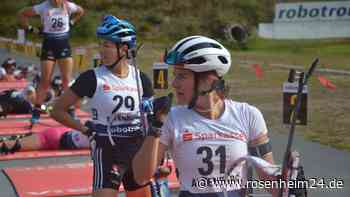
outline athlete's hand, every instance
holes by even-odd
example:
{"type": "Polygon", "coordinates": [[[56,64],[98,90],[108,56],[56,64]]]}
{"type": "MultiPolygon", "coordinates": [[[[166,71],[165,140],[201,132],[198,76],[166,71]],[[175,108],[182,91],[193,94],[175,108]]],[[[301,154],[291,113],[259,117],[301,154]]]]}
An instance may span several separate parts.
{"type": "Polygon", "coordinates": [[[88,129],[84,131],[83,134],[87,136],[89,140],[91,152],[91,154],[93,154],[96,147],[96,142],[95,138],[96,134],[96,128],[95,124],[91,121],[87,120],[89,121],[86,121],[84,125],[84,126],[88,129]]]}
{"type": "Polygon", "coordinates": [[[148,135],[159,137],[160,135],[161,130],[159,129],[162,127],[163,123],[164,122],[167,115],[170,110],[172,102],[173,95],[171,92],[168,96],[164,96],[157,98],[154,99],[152,103],[153,105],[153,113],[148,115],[148,120],[150,124],[150,130],[148,135]]]}
{"type": "Polygon", "coordinates": [[[172,170],[171,166],[159,166],[154,176],[157,179],[164,178],[170,175],[172,171],[172,170]]]}
{"type": "Polygon", "coordinates": [[[89,140],[92,136],[93,138],[96,134],[96,128],[95,124],[91,121],[87,120],[89,121],[86,121],[84,125],[84,126],[88,129],[84,131],[83,134],[87,136],[88,136],[89,140]]]}

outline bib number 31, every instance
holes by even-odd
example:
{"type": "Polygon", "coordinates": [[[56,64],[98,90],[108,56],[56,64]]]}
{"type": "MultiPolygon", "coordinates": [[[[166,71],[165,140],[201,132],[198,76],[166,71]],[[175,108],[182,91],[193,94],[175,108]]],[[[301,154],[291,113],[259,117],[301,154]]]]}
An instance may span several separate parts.
{"type": "Polygon", "coordinates": [[[198,172],[203,176],[207,176],[211,174],[212,173],[214,169],[214,165],[213,158],[215,157],[219,157],[219,171],[222,175],[223,174],[225,173],[226,165],[226,151],[225,146],[220,145],[215,151],[214,149],[208,146],[202,146],[197,149],[197,155],[201,155],[205,156],[202,159],[203,163],[207,165],[207,167],[205,168],[198,168],[198,172]]]}

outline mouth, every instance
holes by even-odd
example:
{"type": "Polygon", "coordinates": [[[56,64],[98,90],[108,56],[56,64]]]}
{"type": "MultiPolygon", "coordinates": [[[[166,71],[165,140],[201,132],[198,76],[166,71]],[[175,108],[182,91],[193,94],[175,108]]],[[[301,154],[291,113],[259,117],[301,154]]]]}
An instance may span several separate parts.
{"type": "Polygon", "coordinates": [[[182,92],[176,92],[176,96],[183,96],[185,94],[182,92]]]}

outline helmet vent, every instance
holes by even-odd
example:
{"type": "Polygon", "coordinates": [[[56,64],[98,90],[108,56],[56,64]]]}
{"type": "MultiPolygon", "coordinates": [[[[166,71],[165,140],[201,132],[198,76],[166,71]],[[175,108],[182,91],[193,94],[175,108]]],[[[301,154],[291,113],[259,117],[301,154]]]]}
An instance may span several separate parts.
{"type": "Polygon", "coordinates": [[[177,46],[174,50],[175,51],[176,51],[182,46],[189,41],[193,40],[194,39],[199,38],[199,36],[192,36],[194,37],[190,37],[185,40],[177,46]]]}
{"type": "Polygon", "coordinates": [[[228,62],[227,58],[223,56],[218,56],[218,58],[223,64],[227,64],[228,62]]]}
{"type": "Polygon", "coordinates": [[[186,64],[202,64],[206,62],[206,59],[204,57],[200,56],[201,57],[196,57],[188,60],[184,63],[186,64]]]}
{"type": "Polygon", "coordinates": [[[184,50],[182,53],[185,55],[193,51],[206,48],[214,48],[221,49],[223,48],[219,45],[212,43],[206,42],[202,42],[204,43],[199,43],[192,46],[184,50]]]}

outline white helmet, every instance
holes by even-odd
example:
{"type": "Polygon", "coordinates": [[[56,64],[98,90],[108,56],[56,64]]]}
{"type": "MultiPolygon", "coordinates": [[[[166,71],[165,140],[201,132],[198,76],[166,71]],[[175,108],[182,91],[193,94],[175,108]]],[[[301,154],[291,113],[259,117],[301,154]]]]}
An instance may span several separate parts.
{"type": "Polygon", "coordinates": [[[176,43],[165,57],[165,63],[173,65],[184,64],[184,68],[189,69],[195,72],[203,72],[215,70],[219,77],[221,77],[227,73],[231,65],[231,56],[227,49],[217,41],[207,37],[203,36],[191,36],[185,38],[181,40],[176,43]]]}

